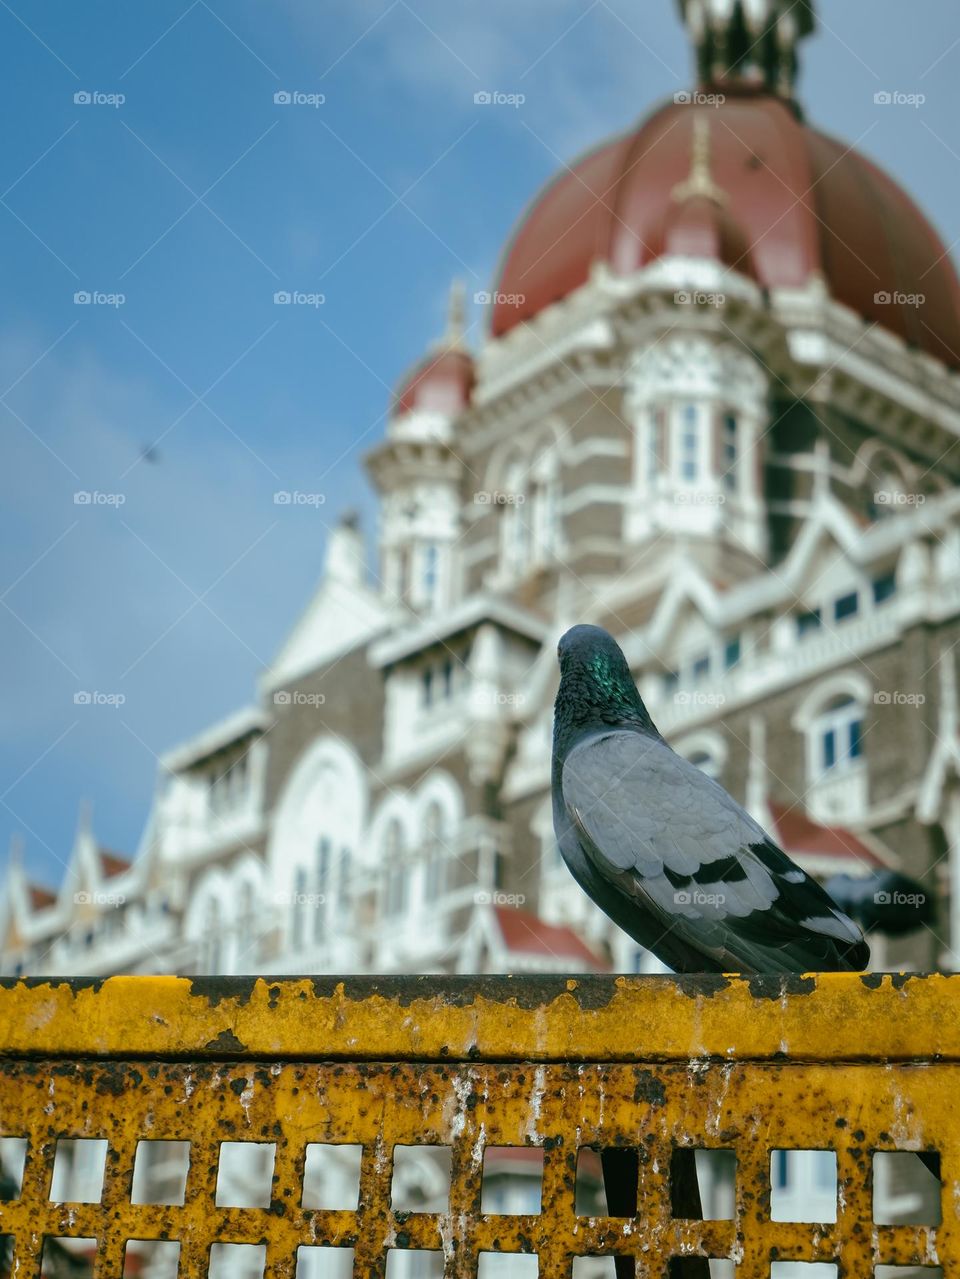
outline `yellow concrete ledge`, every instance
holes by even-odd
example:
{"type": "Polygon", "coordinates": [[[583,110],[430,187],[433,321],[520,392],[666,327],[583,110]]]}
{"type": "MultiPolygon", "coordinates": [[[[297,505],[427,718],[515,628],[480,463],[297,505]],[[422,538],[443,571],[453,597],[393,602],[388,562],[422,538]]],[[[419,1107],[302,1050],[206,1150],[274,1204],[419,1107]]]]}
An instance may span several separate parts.
{"type": "Polygon", "coordinates": [[[227,978],[135,977],[5,980],[0,983],[0,1057],[231,1059],[457,1062],[533,1060],[547,1062],[685,1061],[697,1057],[742,1061],[960,1061],[960,975],[830,974],[789,977],[440,977],[374,978],[353,977],[227,978]]]}

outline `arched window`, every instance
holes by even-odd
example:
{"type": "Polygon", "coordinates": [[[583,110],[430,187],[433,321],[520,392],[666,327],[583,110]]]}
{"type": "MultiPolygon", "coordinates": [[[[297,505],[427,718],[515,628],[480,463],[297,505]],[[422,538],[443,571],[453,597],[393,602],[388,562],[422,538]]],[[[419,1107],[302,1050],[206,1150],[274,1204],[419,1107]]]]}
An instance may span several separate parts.
{"type": "Polygon", "coordinates": [[[532,541],[531,517],[527,509],[528,472],[520,461],[516,461],[506,470],[503,491],[497,495],[502,507],[501,523],[502,529],[502,551],[504,565],[508,572],[516,574],[525,571],[530,561],[532,541]]]}
{"type": "Polygon", "coordinates": [[[427,904],[434,902],[446,891],[448,835],[444,810],[438,802],[434,801],[428,805],[424,816],[423,831],[425,850],[424,896],[427,904]]]}
{"type": "Polygon", "coordinates": [[[548,559],[557,552],[559,539],[559,467],[555,450],[551,450],[538,457],[532,469],[530,491],[532,539],[532,553],[534,562],[541,562],[548,559]]]}
{"type": "Polygon", "coordinates": [[[848,766],[862,757],[863,712],[857,701],[851,696],[841,696],[830,703],[812,723],[814,777],[821,776],[833,770],[848,766]]]}
{"type": "Polygon", "coordinates": [[[404,860],[403,832],[399,821],[393,818],[388,825],[383,838],[383,860],[385,876],[384,905],[384,913],[389,917],[395,917],[403,914],[407,906],[408,888],[408,875],[404,860]]]}
{"type": "Polygon", "coordinates": [[[701,425],[699,408],[693,404],[688,404],[683,407],[681,415],[680,448],[680,479],[686,483],[694,483],[700,478],[701,460],[701,425]]]}

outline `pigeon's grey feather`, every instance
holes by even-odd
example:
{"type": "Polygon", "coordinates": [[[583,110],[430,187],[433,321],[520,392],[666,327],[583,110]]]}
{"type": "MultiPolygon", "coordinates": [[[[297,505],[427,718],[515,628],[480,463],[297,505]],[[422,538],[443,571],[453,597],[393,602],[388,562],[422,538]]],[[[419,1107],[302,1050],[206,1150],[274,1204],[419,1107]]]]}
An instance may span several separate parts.
{"type": "Polygon", "coordinates": [[[676,971],[798,972],[864,968],[870,955],[859,928],[835,906],[823,889],[791,861],[723,788],[669,748],[649,718],[622,654],[612,638],[599,628],[577,627],[561,641],[561,682],[555,720],[553,796],[555,828],[563,856],[579,884],[626,931],[676,971]]]}

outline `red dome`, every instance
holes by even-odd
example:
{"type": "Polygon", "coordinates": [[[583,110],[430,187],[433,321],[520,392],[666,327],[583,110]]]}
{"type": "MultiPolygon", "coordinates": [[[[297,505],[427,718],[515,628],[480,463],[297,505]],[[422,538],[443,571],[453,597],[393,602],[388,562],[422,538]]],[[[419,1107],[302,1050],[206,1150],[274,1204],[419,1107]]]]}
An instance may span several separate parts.
{"type": "Polygon", "coordinates": [[[533,201],[508,248],[496,292],[504,299],[493,311],[492,334],[499,337],[588,281],[592,262],[603,261],[618,275],[630,274],[671,250],[662,229],[670,224],[673,193],[690,172],[695,118],[702,111],[709,119],[712,180],[727,194],[730,225],[745,233],[754,277],[766,288],[801,287],[818,273],[835,299],[955,368],[960,367],[960,286],[946,247],[912,199],[878,167],[861,155],[805,124],[790,104],[770,94],[741,87],[717,107],[670,102],[635,129],[599,146],[553,180],[533,201]],[[926,298],[919,307],[903,297],[919,294],[926,298]],[[899,295],[901,300],[884,303],[876,295],[899,295]]]}
{"type": "Polygon", "coordinates": [[[455,416],[469,404],[475,380],[475,364],[472,355],[464,349],[449,347],[425,357],[402,381],[394,397],[393,416],[401,416],[416,409],[455,416]]]}

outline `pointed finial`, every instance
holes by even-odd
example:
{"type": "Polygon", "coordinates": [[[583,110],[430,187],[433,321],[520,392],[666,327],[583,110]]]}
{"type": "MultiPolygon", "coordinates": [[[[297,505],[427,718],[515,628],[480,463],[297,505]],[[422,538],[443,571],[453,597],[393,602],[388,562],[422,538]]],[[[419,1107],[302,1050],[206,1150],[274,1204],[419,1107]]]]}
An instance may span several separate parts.
{"type": "Polygon", "coordinates": [[[711,134],[709,118],[705,111],[697,111],[694,117],[693,124],[691,155],[691,170],[688,178],[673,189],[672,199],[679,203],[696,196],[702,196],[722,206],[730,203],[726,192],[714,182],[711,172],[710,147],[711,143],[711,134]]]}
{"type": "Polygon", "coordinates": [[[454,279],[451,283],[448,303],[447,322],[447,329],[441,344],[444,348],[455,350],[461,349],[464,343],[466,328],[466,287],[463,279],[454,279]]]}
{"type": "Polygon", "coordinates": [[[78,809],[77,836],[85,836],[92,835],[93,823],[92,824],[93,812],[93,806],[92,801],[88,798],[82,798],[78,809]]]}

